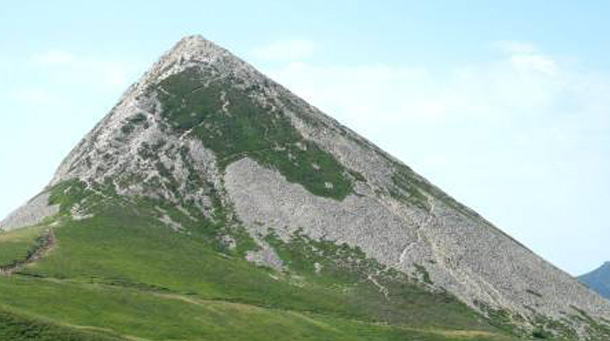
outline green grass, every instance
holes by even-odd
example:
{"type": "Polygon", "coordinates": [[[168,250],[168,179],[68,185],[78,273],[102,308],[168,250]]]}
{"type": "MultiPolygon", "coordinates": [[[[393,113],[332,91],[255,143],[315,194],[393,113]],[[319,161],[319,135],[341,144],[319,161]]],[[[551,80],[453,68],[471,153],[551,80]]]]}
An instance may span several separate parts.
{"type": "Polygon", "coordinates": [[[12,309],[8,309],[0,305],[0,340],[5,341],[29,340],[36,341],[119,341],[125,339],[118,337],[113,331],[93,330],[89,330],[82,328],[77,328],[63,324],[53,322],[45,318],[36,318],[31,316],[31,314],[24,314],[16,312],[12,309]]]}
{"type": "MultiPolygon", "coordinates": [[[[188,296],[165,293],[158,293],[94,284],[86,284],[37,278],[16,277],[0,280],[0,299],[7,305],[19,305],[20,316],[45,316],[46,322],[35,322],[31,317],[15,319],[14,314],[8,315],[0,313],[0,325],[8,326],[5,332],[15,335],[23,334],[20,329],[43,329],[45,334],[61,336],[55,340],[111,340],[123,338],[137,338],[145,340],[359,340],[403,340],[407,339],[428,340],[510,340],[505,337],[487,332],[461,331],[401,327],[310,313],[273,309],[233,302],[204,300],[188,296]]],[[[21,340],[54,340],[51,338],[22,338],[21,340]]]]}
{"type": "Polygon", "coordinates": [[[7,232],[0,234],[0,267],[10,266],[17,261],[24,261],[28,256],[30,251],[35,248],[39,239],[42,234],[48,227],[44,225],[43,225],[20,229],[15,231],[7,232]]]}

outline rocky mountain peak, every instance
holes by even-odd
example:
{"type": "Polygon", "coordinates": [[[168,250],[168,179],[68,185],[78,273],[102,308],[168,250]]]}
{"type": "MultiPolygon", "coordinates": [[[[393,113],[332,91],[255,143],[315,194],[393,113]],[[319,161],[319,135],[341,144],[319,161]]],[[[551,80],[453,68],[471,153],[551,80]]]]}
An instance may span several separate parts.
{"type": "MultiPolygon", "coordinates": [[[[375,146],[296,96],[226,50],[198,35],[184,38],[162,57],[139,81],[130,88],[107,116],[89,133],[60,165],[50,188],[74,179],[85,184],[89,191],[103,185],[119,196],[154,199],[174,207],[196,221],[242,227],[257,246],[247,253],[248,260],[283,272],[287,266],[268,242],[272,235],[287,244],[298,238],[355,248],[378,265],[378,271],[366,274],[365,279],[389,297],[389,289],[376,279],[383,271],[394,271],[411,277],[433,291],[450,293],[472,308],[489,316],[508,316],[527,328],[534,326],[541,317],[554,323],[584,312],[588,316],[610,318],[610,304],[581,285],[576,280],[521,245],[475,213],[375,146]]],[[[177,231],[182,230],[180,225],[165,215],[161,221],[177,231]]],[[[74,216],[92,216],[81,203],[74,216]]],[[[579,319],[573,319],[566,328],[582,330],[579,319]]],[[[236,239],[228,233],[219,237],[229,245],[236,239]]]]}
{"type": "Polygon", "coordinates": [[[186,36],[180,39],[170,51],[168,54],[172,55],[176,54],[185,55],[191,55],[200,54],[198,55],[225,54],[229,52],[221,47],[206,39],[201,35],[189,35],[191,36],[186,36]]]}
{"type": "Polygon", "coordinates": [[[222,67],[223,64],[231,64],[236,58],[230,52],[199,35],[191,35],[183,38],[161,57],[143,78],[139,83],[151,83],[158,79],[166,77],[173,72],[191,66],[209,66],[222,67]]]}

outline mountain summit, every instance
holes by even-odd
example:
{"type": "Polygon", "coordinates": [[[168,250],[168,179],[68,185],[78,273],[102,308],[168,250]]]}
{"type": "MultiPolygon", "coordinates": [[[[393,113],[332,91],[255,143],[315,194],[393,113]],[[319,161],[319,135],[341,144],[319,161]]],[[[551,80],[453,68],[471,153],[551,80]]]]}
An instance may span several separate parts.
{"type": "Polygon", "coordinates": [[[26,252],[0,253],[0,269],[12,274],[10,280],[0,277],[0,299],[10,299],[10,307],[66,325],[88,325],[90,330],[111,330],[115,337],[131,336],[152,339],[235,339],[251,333],[248,339],[270,339],[268,327],[273,325],[280,339],[320,339],[385,339],[412,337],[434,340],[469,339],[505,340],[521,336],[609,339],[610,303],[528,249],[385,152],[282,87],[224,49],[197,35],[183,38],[122,96],[119,102],[62,162],[47,189],[0,224],[0,251],[5,240],[22,240],[26,252]],[[39,289],[38,300],[67,291],[79,298],[69,302],[56,302],[58,309],[40,308],[19,291],[26,286],[39,289]],[[128,305],[157,307],[149,316],[139,316],[128,305]],[[87,309],[109,311],[105,319],[87,320],[87,309]],[[118,296],[127,304],[107,304],[118,296]],[[163,309],[173,313],[168,326],[163,309]],[[137,328],[154,323],[154,331],[137,328]],[[249,317],[260,322],[254,326],[248,323],[249,317]]]}

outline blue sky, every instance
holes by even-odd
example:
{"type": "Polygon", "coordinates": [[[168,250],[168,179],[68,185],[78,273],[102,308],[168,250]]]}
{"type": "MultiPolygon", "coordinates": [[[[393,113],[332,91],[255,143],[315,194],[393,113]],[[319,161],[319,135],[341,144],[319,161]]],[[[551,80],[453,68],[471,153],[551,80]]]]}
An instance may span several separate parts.
{"type": "Polygon", "coordinates": [[[573,274],[582,274],[609,259],[610,224],[605,213],[610,202],[610,47],[610,3],[602,1],[459,1],[247,1],[105,1],[92,5],[77,1],[7,1],[0,7],[0,217],[5,215],[39,191],[49,180],[60,161],[92,126],[105,115],[128,85],[184,34],[201,34],[234,52],[318,107],[379,145],[550,261],[573,274]]]}

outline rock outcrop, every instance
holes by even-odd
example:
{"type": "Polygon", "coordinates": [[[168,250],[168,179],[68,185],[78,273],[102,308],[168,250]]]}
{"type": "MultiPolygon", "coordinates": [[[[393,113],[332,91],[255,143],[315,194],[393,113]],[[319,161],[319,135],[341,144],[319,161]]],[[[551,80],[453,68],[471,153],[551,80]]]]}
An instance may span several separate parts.
{"type": "Polygon", "coordinates": [[[7,231],[24,227],[35,225],[43,222],[45,218],[53,216],[59,212],[59,205],[49,205],[49,192],[43,192],[33,198],[21,207],[16,210],[0,222],[0,231],[7,231]]]}

